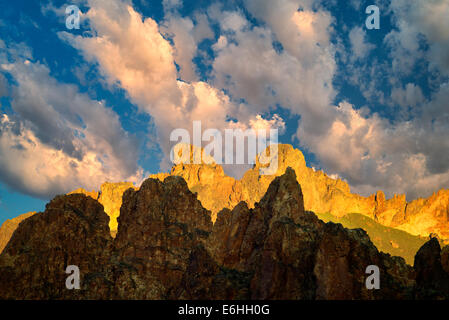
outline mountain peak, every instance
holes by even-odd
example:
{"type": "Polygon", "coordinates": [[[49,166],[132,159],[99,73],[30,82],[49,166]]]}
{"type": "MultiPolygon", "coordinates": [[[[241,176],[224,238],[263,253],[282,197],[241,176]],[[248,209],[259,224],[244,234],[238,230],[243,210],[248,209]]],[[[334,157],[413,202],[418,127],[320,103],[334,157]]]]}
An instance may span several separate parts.
{"type": "MultiPolygon", "coordinates": [[[[220,211],[224,208],[231,210],[241,202],[245,202],[249,209],[253,208],[266,194],[270,185],[277,177],[287,173],[283,179],[296,180],[300,187],[305,210],[314,212],[322,217],[328,217],[332,221],[353,219],[355,214],[374,220],[368,223],[366,219],[357,218],[354,226],[370,226],[374,243],[387,252],[403,255],[410,261],[422,241],[417,236],[425,238],[431,233],[435,233],[445,242],[449,237],[449,190],[442,190],[427,199],[420,199],[407,203],[404,195],[396,195],[389,200],[381,190],[367,198],[350,192],[349,184],[339,179],[333,179],[323,172],[307,167],[303,153],[290,145],[280,144],[273,151],[277,149],[277,153],[264,152],[257,156],[254,167],[247,171],[240,180],[226,175],[221,165],[213,163],[207,164],[196,164],[180,163],[174,166],[169,173],[160,173],[149,177],[162,181],[176,177],[182,177],[191,192],[196,193],[203,207],[211,211],[211,218],[214,223],[220,211]],[[413,245],[401,235],[396,236],[386,241],[376,229],[381,226],[398,229],[410,233],[405,237],[412,241],[413,245]],[[272,175],[261,175],[260,170],[267,162],[265,157],[277,156],[278,164],[277,172],[272,175]],[[373,227],[377,222],[379,227],[373,227]],[[400,248],[398,242],[402,243],[400,248]]],[[[98,200],[104,207],[105,211],[110,217],[109,227],[113,236],[117,233],[118,221],[123,193],[128,189],[136,189],[132,183],[104,183],[99,192],[79,189],[71,193],[82,193],[98,200]]],[[[197,147],[189,146],[190,155],[204,155],[204,150],[197,147]]]]}

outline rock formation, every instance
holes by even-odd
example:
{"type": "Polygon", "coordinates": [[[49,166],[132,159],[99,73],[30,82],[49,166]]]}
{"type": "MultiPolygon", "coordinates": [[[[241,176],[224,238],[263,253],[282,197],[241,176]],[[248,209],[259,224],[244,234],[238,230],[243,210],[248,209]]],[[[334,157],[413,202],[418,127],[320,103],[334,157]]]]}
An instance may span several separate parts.
{"type": "Polygon", "coordinates": [[[186,298],[186,294],[183,290],[182,282],[188,273],[187,271],[191,257],[202,245],[212,228],[210,212],[203,208],[194,194],[190,192],[184,180],[178,177],[169,177],[164,183],[151,179],[146,180],[138,191],[129,190],[124,194],[117,236],[115,240],[116,259],[123,265],[132,267],[119,268],[115,273],[116,277],[117,297],[121,298],[146,299],[173,299],[186,298]]]}
{"type": "Polygon", "coordinates": [[[109,218],[104,212],[102,206],[95,200],[80,194],[58,196],[47,205],[45,212],[34,215],[22,222],[14,233],[10,241],[0,257],[0,299],[67,299],[81,297],[88,299],[98,299],[110,293],[103,287],[107,284],[104,280],[110,257],[110,250],[112,243],[108,227],[109,218]],[[65,270],[68,265],[77,265],[84,274],[84,286],[96,289],[84,292],[67,290],[65,285],[66,277],[65,270]]]}
{"type": "Polygon", "coordinates": [[[206,210],[181,177],[168,177],[162,182],[156,179],[147,179],[138,190],[128,189],[123,196],[117,235],[114,240],[110,235],[108,226],[109,220],[100,203],[90,197],[78,194],[57,197],[46,206],[45,212],[32,216],[21,223],[0,258],[0,299],[402,299],[426,297],[439,298],[448,294],[446,286],[435,286],[436,277],[447,279],[447,248],[441,250],[437,241],[431,240],[418,252],[414,269],[406,264],[404,259],[379,252],[364,231],[359,229],[349,230],[338,224],[322,222],[313,213],[305,210],[302,191],[294,171],[288,168],[283,175],[274,179],[262,199],[251,208],[243,201],[231,210],[225,208],[219,213],[216,223],[212,224],[210,211],[206,210]],[[67,265],[78,265],[81,272],[81,290],[67,290],[65,286],[67,265]],[[365,285],[366,267],[374,264],[380,269],[380,290],[368,290],[365,285]]]}
{"type": "Polygon", "coordinates": [[[110,218],[109,226],[112,236],[115,236],[118,226],[117,219],[120,214],[120,208],[122,204],[122,198],[123,194],[126,190],[130,188],[135,189],[133,183],[129,182],[123,182],[115,183],[107,182],[102,184],[100,188],[100,192],[92,191],[87,191],[82,188],[80,188],[69,193],[70,194],[83,194],[92,198],[98,200],[99,203],[103,205],[105,211],[110,218]]]}
{"type": "MultiPolygon", "coordinates": [[[[449,275],[447,272],[448,268],[447,259],[447,254],[443,254],[439,242],[436,238],[431,238],[418,252],[415,258],[414,267],[416,271],[416,282],[415,295],[417,299],[449,299],[449,275]],[[443,268],[442,261],[444,255],[444,266],[443,268]]],[[[449,247],[445,247],[444,252],[448,253],[449,247]]]]}
{"type": "MultiPolygon", "coordinates": [[[[307,167],[303,154],[289,145],[278,145],[279,166],[275,175],[260,175],[259,170],[262,166],[258,158],[254,167],[246,172],[240,181],[227,176],[220,165],[214,164],[211,158],[205,159],[203,150],[190,146],[190,160],[198,156],[210,164],[203,163],[199,165],[182,163],[173,167],[170,173],[160,173],[149,177],[163,181],[170,176],[179,176],[185,179],[190,190],[197,194],[202,205],[211,212],[212,222],[216,221],[218,212],[225,208],[232,210],[242,201],[246,202],[249,208],[254,208],[255,203],[261,200],[274,178],[283,174],[288,166],[293,168],[303,191],[305,209],[316,213],[320,218],[324,215],[330,214],[328,221],[340,222],[347,226],[368,229],[365,223],[360,224],[346,223],[351,214],[361,214],[386,227],[391,227],[425,239],[431,233],[437,234],[443,243],[448,242],[449,236],[449,190],[442,190],[427,199],[418,199],[408,203],[404,195],[397,195],[387,200],[384,193],[380,191],[369,197],[364,197],[351,193],[347,183],[339,179],[333,179],[322,172],[307,167]]],[[[84,194],[98,200],[103,206],[110,219],[109,225],[112,237],[117,233],[117,217],[119,216],[123,193],[129,188],[135,189],[132,183],[104,183],[99,192],[80,189],[71,192],[84,194]]],[[[411,236],[405,235],[400,243],[387,232],[374,232],[367,230],[374,244],[384,252],[401,255],[412,265],[415,250],[426,240],[412,239],[413,245],[407,245],[411,236]]],[[[0,229],[0,237],[9,238],[10,234],[3,235],[0,229]]]]}
{"type": "Polygon", "coordinates": [[[122,197],[124,192],[128,189],[135,189],[133,183],[129,182],[124,182],[120,183],[105,183],[101,185],[100,194],[98,200],[103,206],[105,211],[110,217],[109,227],[113,236],[117,231],[118,226],[117,219],[120,214],[120,210],[122,203],[122,197]]]}
{"type": "MultiPolygon", "coordinates": [[[[222,166],[214,164],[179,164],[173,167],[169,174],[158,174],[150,177],[162,180],[169,176],[180,176],[184,178],[192,191],[198,193],[198,198],[206,209],[211,210],[214,222],[218,212],[223,208],[233,209],[239,202],[245,201],[251,209],[260,200],[275,177],[283,174],[288,166],[293,168],[296,173],[298,181],[303,189],[305,209],[316,213],[320,216],[324,214],[330,214],[331,221],[338,221],[349,214],[361,214],[387,227],[392,227],[424,239],[431,233],[437,233],[445,243],[449,237],[449,222],[446,215],[449,210],[449,190],[442,190],[428,199],[420,199],[407,203],[405,195],[396,195],[391,199],[385,199],[385,194],[381,191],[369,197],[364,197],[351,193],[347,183],[339,179],[334,179],[322,172],[307,167],[303,153],[289,145],[278,145],[279,166],[275,175],[260,175],[259,171],[262,166],[257,158],[254,167],[245,173],[240,181],[225,175],[222,166]]],[[[393,254],[401,254],[411,265],[417,248],[426,240],[412,239],[413,244],[407,245],[408,239],[413,237],[407,235],[403,235],[403,246],[398,248],[397,243],[385,228],[384,236],[378,238],[379,232],[371,234],[374,243],[383,251],[393,254]]],[[[366,228],[366,223],[355,226],[351,222],[351,227],[366,228]]]]}
{"type": "Polygon", "coordinates": [[[305,209],[318,213],[330,213],[336,217],[342,217],[349,213],[359,213],[369,217],[386,226],[394,227],[414,235],[426,237],[431,233],[437,233],[441,239],[449,239],[449,190],[442,190],[427,199],[420,199],[407,203],[405,195],[396,195],[386,201],[384,192],[380,191],[369,197],[364,197],[351,193],[349,185],[340,179],[333,179],[321,171],[317,171],[306,166],[305,158],[301,152],[290,145],[278,145],[278,152],[279,165],[275,175],[260,175],[259,170],[262,166],[257,158],[254,168],[246,172],[241,180],[236,180],[225,175],[221,166],[213,164],[208,165],[182,164],[173,167],[170,174],[160,174],[151,176],[154,178],[163,179],[171,174],[183,177],[191,190],[198,193],[198,198],[206,208],[212,211],[213,218],[223,208],[233,209],[240,201],[244,201],[251,207],[262,198],[271,182],[275,177],[283,174],[288,166],[296,171],[297,179],[303,188],[305,209]]]}
{"type": "Polygon", "coordinates": [[[35,214],[37,212],[30,212],[21,215],[15,218],[6,220],[0,227],[0,254],[6,246],[14,232],[22,221],[35,214]]]}
{"type": "MultiPolygon", "coordinates": [[[[385,226],[402,230],[412,235],[427,238],[429,234],[436,233],[444,242],[449,242],[449,190],[441,190],[426,199],[421,198],[410,202],[406,201],[405,195],[395,195],[390,199],[386,199],[385,195],[381,190],[369,197],[364,197],[351,193],[349,185],[341,179],[333,179],[323,172],[307,167],[304,156],[300,150],[295,149],[290,145],[278,145],[279,166],[275,175],[260,175],[259,171],[262,166],[257,158],[255,167],[246,172],[240,181],[226,175],[220,165],[214,164],[212,160],[208,158],[207,163],[197,164],[179,164],[173,167],[170,173],[162,173],[149,176],[162,181],[169,176],[179,176],[185,179],[191,191],[198,193],[198,198],[204,207],[212,212],[212,219],[215,223],[218,212],[223,208],[233,209],[239,202],[245,201],[251,209],[263,196],[274,178],[283,174],[288,166],[293,168],[302,187],[304,195],[305,209],[320,214],[329,213],[337,219],[352,213],[362,214],[385,226]]],[[[131,183],[106,183],[101,188],[99,201],[104,205],[105,211],[111,218],[110,228],[114,235],[117,227],[116,221],[121,203],[121,194],[130,187],[135,188],[131,183]]],[[[96,192],[88,192],[80,189],[71,193],[79,192],[94,197],[99,197],[96,192]]],[[[197,148],[191,147],[190,160],[201,152],[197,148]]],[[[200,160],[205,158],[203,149],[200,160]]],[[[388,252],[389,248],[384,248],[388,252]]]]}

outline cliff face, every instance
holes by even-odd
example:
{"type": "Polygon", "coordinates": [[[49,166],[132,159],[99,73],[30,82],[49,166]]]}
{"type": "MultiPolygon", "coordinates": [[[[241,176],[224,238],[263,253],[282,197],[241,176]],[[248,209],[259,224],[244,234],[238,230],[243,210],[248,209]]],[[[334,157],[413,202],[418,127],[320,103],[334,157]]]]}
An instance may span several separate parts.
{"type": "MultiPolygon", "coordinates": [[[[210,212],[203,207],[181,177],[168,177],[163,183],[154,179],[147,179],[138,190],[127,190],[123,196],[118,232],[115,239],[110,237],[108,226],[109,220],[102,207],[95,199],[79,194],[57,197],[48,204],[45,211],[24,221],[14,234],[8,246],[0,256],[0,299],[231,299],[399,299],[412,298],[431,284],[431,279],[426,278],[432,268],[439,268],[447,275],[441,263],[441,251],[430,250],[437,263],[429,265],[418,262],[414,271],[403,259],[380,253],[363,230],[349,230],[332,223],[324,223],[313,214],[304,210],[303,194],[292,169],[288,169],[285,174],[273,180],[263,198],[250,209],[243,201],[232,210],[225,209],[219,213],[216,223],[212,225],[210,212]],[[78,265],[81,273],[81,290],[65,290],[66,265],[78,265]],[[379,290],[369,290],[365,288],[366,268],[369,264],[379,266],[381,283],[379,290]],[[415,272],[423,276],[415,281],[415,272]]],[[[440,296],[448,293],[440,288],[440,296]]],[[[424,247],[424,258],[429,250],[424,247]]],[[[418,257],[417,262],[426,260],[418,257]]]]}
{"type": "MultiPolygon", "coordinates": [[[[385,195],[381,190],[367,198],[351,193],[347,183],[339,179],[334,179],[328,176],[323,172],[307,167],[304,157],[300,150],[295,149],[290,145],[278,145],[279,166],[275,175],[260,175],[259,171],[262,166],[256,158],[256,165],[245,173],[240,181],[226,175],[220,165],[212,164],[180,164],[173,167],[170,173],[163,173],[149,176],[162,181],[169,176],[179,176],[185,179],[190,190],[197,193],[202,205],[211,212],[213,223],[217,218],[217,213],[224,208],[233,209],[240,201],[245,201],[251,209],[263,197],[273,179],[283,174],[288,166],[293,168],[303,189],[305,209],[320,214],[329,213],[337,219],[352,213],[358,213],[364,215],[385,226],[395,228],[406,232],[410,234],[427,238],[431,233],[435,233],[442,239],[449,240],[449,190],[442,190],[426,199],[418,199],[407,203],[405,195],[395,195],[390,199],[386,199],[385,195]]],[[[105,212],[111,217],[110,228],[114,235],[118,227],[116,221],[121,203],[121,196],[126,189],[135,187],[130,183],[106,183],[101,188],[100,194],[93,192],[87,192],[81,189],[71,193],[79,192],[97,198],[105,206],[105,212]]],[[[197,148],[191,147],[191,159],[200,152],[197,148]]],[[[381,248],[388,251],[390,248],[381,248]]]]}
{"type": "Polygon", "coordinates": [[[284,175],[275,179],[270,185],[267,192],[260,202],[250,209],[242,202],[231,211],[225,209],[219,213],[207,247],[216,262],[227,269],[235,270],[243,274],[253,274],[248,281],[249,294],[252,299],[400,299],[410,297],[410,288],[414,285],[412,269],[406,265],[403,259],[379,253],[363,230],[348,230],[339,225],[331,223],[325,224],[312,213],[304,210],[303,194],[292,169],[288,169],[284,175]],[[378,265],[383,276],[383,292],[367,290],[365,286],[366,270],[367,265],[378,265]]]}
{"type": "Polygon", "coordinates": [[[449,239],[449,190],[442,190],[427,199],[420,199],[407,203],[405,195],[395,195],[392,199],[385,200],[385,194],[381,191],[369,197],[364,197],[351,193],[347,183],[339,179],[332,179],[323,172],[307,167],[303,154],[298,150],[289,145],[278,145],[278,152],[279,166],[275,175],[259,175],[260,164],[258,160],[253,169],[246,172],[241,180],[236,180],[225,175],[220,165],[210,165],[180,164],[172,168],[170,174],[162,174],[150,176],[162,180],[169,175],[183,177],[191,190],[198,193],[198,198],[205,207],[212,211],[212,218],[216,220],[216,214],[223,208],[233,209],[240,201],[245,201],[251,209],[264,195],[269,185],[275,177],[283,174],[288,166],[295,170],[297,178],[303,189],[305,210],[320,213],[329,213],[338,218],[351,213],[359,213],[371,218],[383,225],[396,228],[412,234],[427,237],[433,232],[443,239],[449,239]]]}
{"type": "Polygon", "coordinates": [[[416,284],[414,295],[417,299],[449,299],[449,288],[448,259],[449,246],[447,246],[441,250],[440,244],[436,238],[433,238],[421,248],[416,255],[414,264],[416,276],[416,284]]]}
{"type": "Polygon", "coordinates": [[[108,216],[104,213],[103,208],[95,199],[79,194],[59,196],[47,204],[45,212],[34,215],[22,222],[14,233],[10,241],[0,257],[0,299],[57,299],[72,298],[72,293],[65,288],[66,270],[67,265],[77,265],[83,272],[85,285],[95,289],[86,293],[83,297],[96,299],[108,293],[104,282],[106,267],[109,262],[112,243],[108,227],[108,216]]]}
{"type": "MultiPolygon", "coordinates": [[[[368,230],[367,223],[371,225],[376,222],[386,227],[392,227],[410,234],[427,238],[430,233],[435,233],[442,239],[449,239],[448,217],[449,209],[449,190],[442,190],[427,199],[420,199],[407,203],[405,195],[396,195],[391,199],[385,199],[384,193],[380,191],[369,197],[364,197],[351,193],[348,184],[341,180],[331,178],[321,171],[316,171],[307,167],[303,154],[289,145],[279,145],[278,150],[279,167],[275,175],[259,175],[259,169],[263,166],[256,160],[256,165],[245,173],[240,181],[226,175],[221,166],[214,164],[180,164],[173,167],[170,173],[162,173],[149,177],[163,181],[170,176],[179,176],[183,178],[192,192],[196,193],[202,205],[211,212],[212,222],[216,221],[218,212],[224,208],[232,209],[242,201],[246,202],[249,208],[254,208],[255,203],[261,200],[273,180],[284,173],[287,167],[291,167],[295,171],[298,181],[302,186],[305,210],[315,212],[320,216],[329,215],[328,221],[340,222],[349,227],[360,227],[367,230],[376,246],[384,252],[402,255],[411,265],[417,249],[424,240],[407,235],[393,236],[389,230],[368,230]],[[361,214],[375,221],[359,223],[360,219],[349,221],[351,216],[347,214],[361,214]],[[413,240],[413,245],[408,245],[409,239],[413,240]]],[[[117,218],[120,214],[123,193],[130,188],[135,189],[132,183],[106,183],[101,186],[100,192],[93,191],[89,192],[82,189],[74,190],[71,194],[81,193],[99,201],[110,218],[109,227],[113,237],[117,232],[117,218]]],[[[5,244],[13,232],[3,233],[0,229],[0,236],[5,244]]],[[[190,147],[192,158],[199,154],[198,148],[190,147]]]]}
{"type": "Polygon", "coordinates": [[[112,235],[115,236],[117,232],[118,225],[117,220],[120,214],[120,208],[122,204],[122,198],[123,194],[126,190],[130,188],[135,189],[133,183],[129,182],[125,182],[113,183],[107,182],[102,184],[100,188],[100,192],[92,191],[87,191],[82,188],[80,188],[69,193],[69,194],[83,194],[92,198],[96,200],[103,205],[105,211],[110,218],[109,227],[112,235]]]}
{"type": "Polygon", "coordinates": [[[98,199],[99,203],[103,205],[105,211],[110,218],[109,227],[113,236],[117,231],[118,226],[117,219],[120,214],[120,210],[122,203],[122,197],[124,192],[128,189],[135,189],[133,183],[129,182],[123,182],[121,183],[105,183],[101,186],[99,198],[98,199]]]}
{"type": "Polygon", "coordinates": [[[22,221],[30,217],[36,213],[37,212],[30,212],[19,216],[15,218],[6,220],[0,227],[0,253],[2,252],[10,240],[14,232],[22,221]]]}

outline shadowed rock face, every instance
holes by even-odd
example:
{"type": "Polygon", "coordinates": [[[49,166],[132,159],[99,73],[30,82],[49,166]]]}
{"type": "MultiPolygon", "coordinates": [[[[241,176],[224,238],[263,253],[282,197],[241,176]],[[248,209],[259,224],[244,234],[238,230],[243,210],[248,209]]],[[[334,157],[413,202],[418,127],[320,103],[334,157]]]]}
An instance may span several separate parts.
{"type": "Polygon", "coordinates": [[[418,299],[449,299],[449,275],[447,272],[447,254],[449,247],[445,247],[442,253],[439,242],[436,238],[433,238],[425,244],[418,252],[415,257],[414,267],[416,271],[416,281],[417,285],[415,294],[418,299]],[[445,267],[441,264],[443,259],[445,267]]]}
{"type": "Polygon", "coordinates": [[[207,247],[215,261],[227,268],[254,275],[249,281],[250,295],[251,299],[377,299],[381,298],[398,299],[410,297],[410,288],[413,284],[411,268],[407,266],[402,258],[393,258],[378,251],[363,230],[348,230],[339,225],[331,223],[326,224],[319,220],[313,213],[305,212],[302,193],[293,170],[288,169],[283,176],[274,180],[262,200],[252,209],[248,209],[243,201],[233,211],[223,210],[219,215],[207,247]],[[381,271],[382,281],[380,292],[367,290],[365,284],[365,270],[368,265],[378,265],[381,271]]]}
{"type": "Polygon", "coordinates": [[[67,299],[80,297],[97,299],[109,294],[108,289],[105,285],[106,267],[109,262],[112,243],[108,227],[109,218],[104,212],[102,207],[97,201],[83,195],[78,194],[57,197],[46,206],[45,212],[32,216],[21,223],[3,252],[0,256],[0,297],[4,299],[67,299]],[[84,274],[84,286],[93,290],[75,292],[67,290],[65,286],[66,275],[65,270],[68,265],[77,265],[84,274]]]}
{"type": "MultiPolygon", "coordinates": [[[[415,283],[415,271],[401,259],[380,253],[362,229],[348,230],[337,224],[321,222],[313,213],[304,210],[303,194],[292,169],[287,169],[285,174],[274,179],[263,198],[250,210],[243,201],[232,210],[223,209],[212,226],[210,210],[205,210],[182,178],[169,176],[164,182],[154,179],[147,179],[138,190],[126,190],[120,212],[117,238],[111,239],[108,228],[109,220],[102,207],[96,200],[79,194],[59,197],[48,204],[45,211],[26,220],[20,225],[0,258],[0,298],[15,299],[404,299],[416,297],[435,279],[429,278],[425,261],[428,256],[437,257],[441,277],[447,276],[437,256],[444,256],[440,251],[423,248],[423,258],[417,255],[415,266],[418,277],[415,283]],[[66,290],[66,265],[78,265],[81,273],[81,290],[66,290]],[[380,290],[368,290],[365,286],[367,265],[377,265],[380,270],[380,290]]],[[[433,270],[438,263],[428,266],[433,270]]]]}
{"type": "Polygon", "coordinates": [[[119,227],[115,243],[115,257],[121,264],[133,268],[120,267],[115,271],[117,295],[124,298],[143,299],[178,299],[186,296],[181,284],[189,266],[189,259],[208,236],[212,228],[210,212],[203,208],[195,195],[189,191],[184,180],[178,177],[171,177],[163,183],[152,179],[146,180],[138,191],[128,190],[124,195],[119,221],[119,227]]]}

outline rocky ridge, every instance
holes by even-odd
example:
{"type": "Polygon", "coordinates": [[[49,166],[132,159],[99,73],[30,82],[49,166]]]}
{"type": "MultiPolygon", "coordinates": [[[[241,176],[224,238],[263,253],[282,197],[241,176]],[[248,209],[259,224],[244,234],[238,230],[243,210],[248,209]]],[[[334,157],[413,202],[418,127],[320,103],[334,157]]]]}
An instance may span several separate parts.
{"type": "MultiPolygon", "coordinates": [[[[220,165],[215,165],[208,157],[207,162],[212,164],[179,164],[173,167],[170,173],[163,173],[149,176],[162,181],[170,176],[179,176],[185,179],[190,190],[198,194],[198,198],[204,207],[211,211],[212,221],[216,221],[218,212],[224,208],[232,209],[242,201],[246,202],[249,208],[253,208],[255,203],[261,200],[274,178],[283,174],[288,166],[294,169],[297,177],[297,181],[301,184],[304,196],[305,209],[317,213],[320,217],[324,214],[330,214],[330,221],[338,222],[350,214],[361,214],[387,227],[391,227],[425,239],[432,233],[438,235],[444,244],[449,238],[448,218],[449,206],[449,190],[442,190],[426,199],[418,199],[408,203],[404,195],[396,195],[390,199],[386,199],[384,193],[380,191],[369,197],[364,197],[352,193],[347,183],[339,179],[333,179],[323,172],[307,167],[303,154],[298,150],[289,145],[278,145],[279,166],[275,175],[260,175],[259,170],[262,166],[257,158],[254,168],[248,170],[240,180],[227,176],[220,165]]],[[[104,207],[105,211],[110,217],[109,227],[113,237],[117,232],[117,218],[120,214],[123,193],[129,188],[135,188],[132,183],[104,183],[99,192],[93,191],[89,192],[83,189],[74,190],[71,194],[82,193],[99,201],[104,207]]],[[[382,251],[403,256],[412,265],[417,246],[397,248],[397,241],[389,238],[388,233],[381,231],[376,234],[370,233],[373,241],[382,251]],[[381,232],[386,235],[379,238],[381,232]],[[391,242],[390,246],[384,243],[391,242]]],[[[190,158],[200,156],[204,160],[204,151],[191,146],[190,158]]],[[[365,224],[357,225],[351,223],[347,226],[366,228],[365,224]]],[[[10,237],[11,233],[2,236],[0,231],[0,240],[10,237]]],[[[412,240],[416,243],[421,243],[426,240],[412,240]]],[[[408,235],[401,242],[408,243],[408,235]]],[[[3,240],[4,246],[7,241],[3,240]]]]}
{"type": "Polygon", "coordinates": [[[447,298],[448,247],[441,250],[438,242],[433,239],[420,249],[416,257],[414,269],[407,265],[403,259],[379,252],[364,231],[359,229],[349,230],[338,224],[321,222],[312,212],[305,211],[302,191],[294,171],[288,168],[283,175],[274,179],[262,199],[251,208],[243,201],[231,210],[225,208],[218,215],[216,223],[212,224],[210,211],[204,208],[182,177],[168,177],[162,182],[156,179],[147,179],[138,190],[128,189],[124,194],[119,219],[118,232],[115,240],[109,233],[109,218],[100,202],[81,194],[75,194],[57,197],[46,206],[45,212],[32,216],[21,223],[0,257],[0,299],[388,299],[447,298]],[[67,290],[65,286],[65,270],[68,265],[78,265],[81,273],[81,290],[67,290]],[[367,265],[379,266],[381,283],[379,290],[368,290],[365,285],[367,265]]]}
{"type": "Polygon", "coordinates": [[[426,199],[418,199],[407,203],[405,195],[394,195],[392,199],[387,199],[381,190],[367,198],[350,192],[349,184],[340,179],[333,179],[323,172],[307,167],[304,156],[300,150],[295,149],[290,145],[278,145],[278,155],[279,163],[277,172],[273,175],[260,175],[259,170],[262,166],[257,158],[254,168],[248,170],[240,181],[225,175],[221,166],[214,164],[181,164],[174,166],[169,174],[157,174],[150,177],[162,180],[169,176],[180,176],[184,178],[191,190],[198,193],[198,198],[206,208],[212,211],[213,217],[223,208],[233,209],[240,201],[244,201],[251,207],[262,198],[274,178],[283,174],[287,167],[291,167],[295,172],[304,194],[304,202],[306,210],[318,213],[329,213],[338,218],[351,213],[359,213],[371,218],[384,226],[393,227],[417,236],[428,237],[430,233],[435,233],[442,239],[449,239],[449,190],[443,189],[426,199]]]}
{"type": "Polygon", "coordinates": [[[136,189],[132,182],[123,182],[115,183],[107,182],[102,184],[99,192],[93,191],[86,191],[84,188],[80,188],[69,193],[70,194],[83,194],[92,198],[96,200],[103,205],[105,211],[110,218],[109,226],[111,233],[111,235],[115,236],[117,232],[118,225],[117,220],[120,214],[120,208],[122,204],[122,198],[123,194],[128,188],[136,189]]]}
{"type": "Polygon", "coordinates": [[[0,254],[6,246],[14,232],[22,221],[28,218],[36,213],[37,212],[30,212],[21,215],[15,218],[6,220],[0,227],[0,254]]]}

